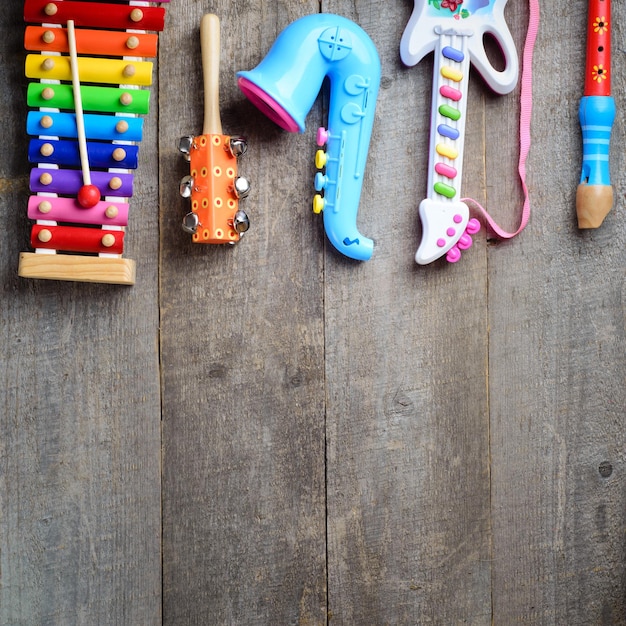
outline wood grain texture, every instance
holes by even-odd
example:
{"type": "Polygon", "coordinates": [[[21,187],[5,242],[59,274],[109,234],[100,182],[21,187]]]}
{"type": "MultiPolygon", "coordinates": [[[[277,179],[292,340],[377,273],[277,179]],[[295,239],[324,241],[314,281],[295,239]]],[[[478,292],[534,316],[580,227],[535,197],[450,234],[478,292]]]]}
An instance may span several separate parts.
{"type": "MultiPolygon", "coordinates": [[[[577,113],[584,69],[586,2],[557,0],[544,8],[534,59],[532,145],[527,167],[532,213],[527,230],[508,243],[482,230],[459,263],[417,266],[413,259],[422,232],[416,209],[426,192],[433,56],[408,69],[399,62],[399,41],[414,3],[341,0],[170,2],[160,49],[128,234],[128,256],[138,263],[134,287],[28,280],[17,277],[18,254],[28,249],[25,77],[21,2],[6,3],[1,42],[0,131],[10,147],[0,155],[0,624],[213,624],[626,625],[626,542],[625,436],[626,375],[624,217],[626,174],[623,151],[626,68],[614,61],[613,85],[617,107],[610,157],[616,206],[597,231],[577,230],[575,204],[582,154],[577,113]],[[358,218],[359,230],[376,241],[373,260],[360,264],[338,254],[326,240],[321,217],[312,213],[316,127],[326,121],[329,101],[322,93],[309,113],[304,134],[288,134],[270,122],[246,100],[236,85],[235,71],[255,68],[283,28],[299,17],[322,10],[352,18],[371,36],[381,56],[382,78],[358,218]],[[253,187],[243,204],[252,226],[236,247],[193,244],[180,225],[189,207],[177,191],[188,165],[176,150],[179,136],[199,133],[204,122],[199,20],[210,11],[221,21],[220,112],[224,133],[247,136],[250,146],[239,167],[253,187]]],[[[503,228],[517,229],[523,199],[517,175],[520,88],[506,96],[494,95],[472,69],[468,99],[462,193],[483,203],[503,228]]],[[[529,3],[509,1],[505,14],[519,52],[526,36],[529,3]]],[[[623,40],[624,31],[615,5],[613,43],[623,40]]]]}
{"type": "Polygon", "coordinates": [[[164,616],[166,623],[231,624],[324,624],[326,616],[325,534],[323,249],[319,222],[312,213],[308,189],[312,187],[315,121],[304,136],[285,133],[266,119],[247,102],[235,84],[235,71],[256,67],[280,31],[297,17],[317,10],[314,2],[262,4],[221,3],[210,7],[220,17],[223,52],[220,72],[221,114],[224,133],[248,135],[249,151],[240,161],[240,172],[251,181],[252,192],[242,205],[250,217],[251,228],[235,247],[194,244],[179,226],[189,207],[179,196],[177,181],[189,166],[174,150],[178,137],[202,128],[199,23],[205,6],[174,4],[169,19],[178,26],[164,35],[163,46],[182,52],[161,60],[161,101],[180,101],[177,107],[161,107],[160,157],[165,177],[161,186],[162,220],[161,260],[164,469],[164,616]],[[185,77],[185,97],[180,99],[180,75],[185,77]]]}
{"type": "MultiPolygon", "coordinates": [[[[455,266],[435,265],[419,268],[413,259],[420,235],[417,207],[426,193],[432,57],[412,69],[401,66],[397,47],[412,7],[406,6],[398,19],[381,21],[379,3],[324,2],[323,10],[348,15],[367,31],[381,51],[383,86],[379,100],[360,216],[376,238],[375,257],[369,264],[353,265],[329,251],[325,275],[328,462],[328,532],[329,606],[333,624],[417,624],[490,623],[488,415],[486,388],[487,358],[486,314],[487,310],[486,252],[480,240],[464,260],[455,266]]],[[[468,117],[466,153],[480,149],[479,116],[468,117]]],[[[483,175],[478,161],[468,161],[465,179],[483,175]]],[[[471,102],[475,102],[477,91],[472,87],[471,102]]]]}
{"type": "MultiPolygon", "coordinates": [[[[624,230],[623,219],[624,161],[620,150],[611,150],[612,182],[619,191],[616,207],[598,231],[579,231],[576,225],[575,196],[583,158],[577,112],[583,86],[584,46],[566,47],[563,39],[551,37],[553,32],[585,32],[586,3],[576,2],[567,15],[545,10],[535,58],[534,91],[537,95],[532,136],[542,138],[532,150],[529,166],[533,218],[527,232],[507,246],[494,246],[490,253],[490,381],[493,529],[493,564],[494,614],[502,624],[626,624],[624,545],[624,407],[626,403],[624,325],[624,230]],[[568,72],[542,72],[547,67],[568,67],[568,72]]],[[[624,118],[622,104],[613,136],[614,146],[620,146],[624,118]]],[[[617,63],[614,76],[616,95],[624,86],[624,73],[617,63]]],[[[502,156],[497,153],[488,163],[493,166],[502,156]]]]}
{"type": "Polygon", "coordinates": [[[0,72],[3,85],[1,131],[7,146],[0,159],[0,346],[0,623],[13,625],[50,624],[158,624],[161,615],[160,398],[158,363],[157,221],[156,117],[146,120],[146,133],[128,235],[128,256],[137,262],[138,285],[128,287],[20,279],[17,275],[19,253],[28,250],[29,225],[26,216],[28,177],[23,37],[21,2],[7,3],[0,28],[3,61],[0,72]]]}

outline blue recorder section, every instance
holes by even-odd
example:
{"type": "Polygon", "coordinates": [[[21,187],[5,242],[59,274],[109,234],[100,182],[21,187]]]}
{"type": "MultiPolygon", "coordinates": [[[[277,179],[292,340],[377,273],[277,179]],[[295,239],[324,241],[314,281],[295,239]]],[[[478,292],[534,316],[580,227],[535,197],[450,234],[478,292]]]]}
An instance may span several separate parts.
{"type": "Polygon", "coordinates": [[[581,100],[579,110],[579,119],[582,131],[583,149],[583,159],[580,184],[610,186],[609,155],[611,131],[615,116],[615,103],[612,96],[584,96],[581,100]]]}
{"type": "Polygon", "coordinates": [[[316,99],[325,78],[330,79],[330,98],[327,129],[318,134],[318,145],[325,144],[325,152],[316,156],[316,163],[325,173],[315,178],[318,194],[314,202],[314,210],[323,210],[325,231],[332,244],[344,255],[359,260],[368,260],[373,254],[373,241],[358,232],[356,221],[379,87],[381,68],[377,50],[368,35],[351,20],[332,14],[314,14],[296,20],[279,35],[265,59],[253,70],[238,73],[240,87],[247,97],[271,119],[287,130],[303,132],[305,118],[316,99]]]}
{"type": "MultiPolygon", "coordinates": [[[[127,145],[113,144],[106,142],[87,142],[88,159],[90,167],[98,169],[118,168],[129,169],[136,169],[138,161],[138,145],[127,145]]],[[[69,140],[52,140],[32,139],[29,144],[28,158],[31,163],[50,163],[54,164],[81,167],[78,142],[69,140]]]]}

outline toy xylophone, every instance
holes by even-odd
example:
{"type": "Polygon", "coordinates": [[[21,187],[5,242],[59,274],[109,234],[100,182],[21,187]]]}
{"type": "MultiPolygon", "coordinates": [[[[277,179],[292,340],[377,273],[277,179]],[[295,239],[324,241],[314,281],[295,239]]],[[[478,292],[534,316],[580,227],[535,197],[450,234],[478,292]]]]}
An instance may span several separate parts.
{"type": "Polygon", "coordinates": [[[144,59],[156,58],[158,34],[164,27],[165,9],[160,5],[170,0],[112,2],[57,0],[26,0],[24,6],[26,60],[25,73],[30,82],[27,91],[27,134],[31,137],[27,156],[32,164],[28,216],[32,220],[31,245],[36,251],[20,254],[19,275],[23,277],[132,285],[135,280],[135,262],[123,257],[124,234],[129,214],[129,201],[133,194],[133,172],[138,166],[138,144],[142,141],[143,115],[148,114],[153,63],[144,59]]]}

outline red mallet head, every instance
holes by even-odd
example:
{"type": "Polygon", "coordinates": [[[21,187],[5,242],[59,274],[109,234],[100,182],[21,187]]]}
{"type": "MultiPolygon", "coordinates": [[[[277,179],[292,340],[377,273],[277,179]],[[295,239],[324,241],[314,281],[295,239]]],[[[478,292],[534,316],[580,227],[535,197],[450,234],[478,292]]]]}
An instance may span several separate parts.
{"type": "Polygon", "coordinates": [[[83,185],[78,192],[77,199],[80,205],[85,208],[92,208],[99,202],[101,197],[100,192],[97,186],[93,185],[83,185]]]}

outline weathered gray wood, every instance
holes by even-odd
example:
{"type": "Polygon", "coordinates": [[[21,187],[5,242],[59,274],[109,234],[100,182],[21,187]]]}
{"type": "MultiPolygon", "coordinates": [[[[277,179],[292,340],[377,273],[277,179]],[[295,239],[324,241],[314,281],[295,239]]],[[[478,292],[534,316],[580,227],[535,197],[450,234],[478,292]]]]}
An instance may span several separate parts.
{"type": "Polygon", "coordinates": [[[139,280],[134,288],[18,279],[17,271],[18,254],[28,248],[28,173],[25,125],[26,120],[22,9],[23,2],[5,4],[0,28],[2,99],[1,131],[5,144],[0,161],[1,268],[0,297],[0,591],[0,623],[15,625],[50,624],[154,624],[160,622],[161,606],[160,545],[160,398],[157,343],[158,316],[156,258],[158,248],[155,144],[156,111],[147,123],[139,180],[128,235],[128,256],[137,260],[139,280]]]}
{"type": "MultiPolygon", "coordinates": [[[[414,2],[251,2],[171,3],[160,45],[159,66],[128,234],[128,256],[138,261],[138,281],[133,288],[17,279],[18,252],[28,249],[27,180],[21,2],[6,3],[2,25],[1,128],[7,149],[0,151],[0,539],[0,624],[458,624],[626,624],[624,433],[626,342],[624,328],[624,102],[626,72],[618,57],[623,30],[615,3],[613,88],[618,106],[611,160],[616,206],[600,230],[578,232],[573,202],[582,160],[577,111],[582,89],[586,3],[557,1],[543,8],[534,64],[533,143],[527,171],[533,214],[527,230],[513,241],[497,243],[482,230],[459,264],[417,267],[412,259],[422,233],[416,209],[426,190],[432,57],[411,68],[402,67],[397,47],[414,2]],[[381,56],[383,75],[358,221],[361,232],[376,239],[374,258],[361,264],[337,254],[324,236],[322,218],[311,213],[316,127],[325,122],[327,100],[316,101],[303,135],[289,135],[270,122],[241,96],[234,71],[255,67],[281,30],[299,16],[320,11],[339,13],[357,21],[372,36],[381,56]],[[222,25],[221,112],[225,132],[248,135],[250,147],[240,166],[254,187],[245,204],[253,226],[234,248],[194,245],[179,226],[188,205],[178,196],[178,182],[188,167],[175,149],[179,136],[202,130],[202,83],[198,31],[201,14],[217,12],[222,25]]],[[[495,96],[471,71],[462,194],[481,200],[503,228],[516,229],[522,198],[517,177],[519,88],[508,96],[495,96]]],[[[505,13],[519,51],[526,33],[528,2],[509,2],[505,13]]]]}
{"type": "Polygon", "coordinates": [[[206,6],[174,3],[169,18],[174,25],[163,38],[165,49],[179,52],[161,58],[161,101],[177,104],[161,108],[160,154],[162,175],[162,239],[161,258],[164,467],[164,617],[167,624],[259,624],[324,623],[326,614],[324,444],[324,350],[323,253],[320,221],[311,213],[315,121],[305,135],[291,135],[279,129],[247,102],[236,85],[235,71],[257,66],[280,31],[293,20],[316,9],[315,3],[240,4],[223,2],[210,7],[221,18],[221,103],[223,132],[248,135],[249,151],[240,161],[240,172],[251,180],[253,191],[244,204],[253,225],[236,247],[195,244],[179,225],[190,206],[178,196],[178,181],[189,167],[175,151],[178,136],[202,131],[202,79],[199,49],[199,23],[206,6]]]}
{"type": "MultiPolygon", "coordinates": [[[[493,615],[500,624],[626,624],[624,592],[624,426],[625,388],[623,191],[625,187],[624,160],[619,144],[624,131],[623,95],[625,76],[618,52],[614,52],[613,89],[619,111],[614,128],[611,165],[616,204],[600,230],[581,232],[576,227],[575,194],[580,175],[582,152],[577,112],[583,84],[584,46],[571,44],[584,29],[587,3],[575,2],[566,13],[544,9],[534,68],[533,146],[528,168],[533,214],[529,230],[509,245],[491,248],[489,268],[490,382],[493,525],[493,615]],[[549,67],[565,71],[545,71],[549,67]]],[[[619,9],[613,5],[614,42],[620,42],[619,9]]],[[[488,163],[494,167],[501,154],[488,155],[488,163]]]]}
{"type": "MultiPolygon", "coordinates": [[[[486,254],[483,238],[458,265],[417,267],[413,259],[420,235],[417,206],[426,193],[432,71],[432,57],[408,70],[399,60],[399,41],[412,7],[395,7],[396,19],[381,20],[379,3],[324,2],[323,10],[344,14],[359,22],[378,46],[384,71],[361,217],[378,243],[373,261],[357,266],[329,253],[326,268],[326,356],[328,455],[329,608],[334,624],[445,624],[460,623],[489,624],[490,618],[488,415],[486,388],[487,358],[486,312],[487,308],[486,254]]],[[[466,153],[481,149],[480,117],[472,113],[481,91],[472,85],[466,153]]],[[[484,176],[480,162],[466,160],[466,180],[484,176]]]]}

